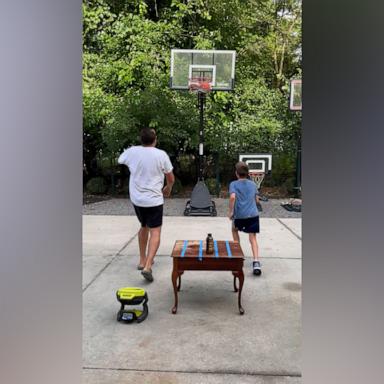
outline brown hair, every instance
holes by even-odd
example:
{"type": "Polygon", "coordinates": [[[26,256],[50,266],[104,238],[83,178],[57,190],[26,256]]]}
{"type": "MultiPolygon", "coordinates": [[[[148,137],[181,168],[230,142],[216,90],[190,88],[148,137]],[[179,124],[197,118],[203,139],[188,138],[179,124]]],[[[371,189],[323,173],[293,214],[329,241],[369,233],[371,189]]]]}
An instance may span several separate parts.
{"type": "Polygon", "coordinates": [[[141,130],[140,137],[142,145],[152,145],[156,139],[156,133],[154,129],[150,128],[144,128],[141,130]]]}
{"type": "Polygon", "coordinates": [[[238,175],[238,176],[243,178],[247,177],[249,173],[249,169],[247,164],[244,162],[239,162],[235,165],[236,171],[236,172],[238,175]]]}

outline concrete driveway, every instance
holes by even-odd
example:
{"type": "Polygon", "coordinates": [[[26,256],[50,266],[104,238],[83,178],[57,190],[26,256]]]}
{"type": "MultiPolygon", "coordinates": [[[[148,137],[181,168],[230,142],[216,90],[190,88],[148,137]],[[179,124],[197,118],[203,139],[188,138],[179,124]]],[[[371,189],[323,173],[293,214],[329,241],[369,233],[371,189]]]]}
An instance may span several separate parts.
{"type": "Polygon", "coordinates": [[[177,316],[170,313],[173,302],[173,290],[171,280],[172,261],[170,257],[175,239],[204,239],[209,231],[215,239],[231,239],[230,221],[222,217],[164,217],[164,222],[161,245],[153,269],[155,281],[148,284],[136,269],[138,258],[137,232],[139,225],[135,216],[83,216],[83,361],[83,382],[87,384],[132,383],[242,383],[295,384],[301,381],[301,219],[287,219],[262,218],[259,238],[260,254],[262,258],[263,273],[261,277],[254,277],[251,272],[251,250],[246,235],[241,234],[241,245],[246,256],[245,267],[245,278],[242,301],[245,312],[244,316],[239,315],[237,307],[237,297],[233,290],[233,278],[230,272],[188,271],[183,275],[177,316]],[[126,286],[134,286],[146,288],[149,298],[149,316],[142,324],[124,324],[116,322],[116,314],[119,308],[115,295],[117,289],[126,286]]]}

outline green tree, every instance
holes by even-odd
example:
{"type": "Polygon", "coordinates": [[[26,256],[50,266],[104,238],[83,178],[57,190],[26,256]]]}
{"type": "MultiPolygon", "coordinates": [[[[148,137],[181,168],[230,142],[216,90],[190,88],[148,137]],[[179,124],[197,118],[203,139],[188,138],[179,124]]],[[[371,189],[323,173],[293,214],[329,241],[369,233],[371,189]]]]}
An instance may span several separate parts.
{"type": "Polygon", "coordinates": [[[285,154],[285,163],[293,164],[301,116],[288,112],[288,99],[289,79],[301,74],[301,2],[297,0],[186,0],[89,0],[83,2],[83,52],[84,156],[87,165],[96,156],[108,157],[113,164],[119,152],[124,148],[137,142],[139,128],[146,126],[156,127],[162,147],[176,157],[182,153],[196,153],[198,140],[198,112],[196,108],[196,96],[185,92],[171,91],[168,86],[170,69],[170,48],[221,49],[232,49],[237,51],[236,85],[234,93],[217,92],[208,96],[206,115],[206,147],[208,152],[215,153],[234,161],[240,152],[272,152],[278,159],[281,154],[285,154]]]}

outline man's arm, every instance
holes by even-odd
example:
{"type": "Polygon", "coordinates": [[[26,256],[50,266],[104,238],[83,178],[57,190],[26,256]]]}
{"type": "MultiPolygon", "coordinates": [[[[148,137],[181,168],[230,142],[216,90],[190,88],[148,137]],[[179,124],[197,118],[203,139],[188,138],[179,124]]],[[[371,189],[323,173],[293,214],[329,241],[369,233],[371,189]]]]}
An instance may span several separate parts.
{"type": "Polygon", "coordinates": [[[118,159],[118,164],[127,165],[127,150],[124,150],[123,153],[121,153],[118,159]]]}
{"type": "Polygon", "coordinates": [[[234,207],[236,198],[236,194],[231,192],[229,200],[229,206],[228,217],[231,221],[232,220],[234,213],[234,207]]]}
{"type": "Polygon", "coordinates": [[[166,185],[163,189],[163,194],[165,197],[169,197],[171,193],[173,185],[175,181],[175,178],[173,173],[172,171],[170,172],[165,174],[166,180],[166,185]]]}

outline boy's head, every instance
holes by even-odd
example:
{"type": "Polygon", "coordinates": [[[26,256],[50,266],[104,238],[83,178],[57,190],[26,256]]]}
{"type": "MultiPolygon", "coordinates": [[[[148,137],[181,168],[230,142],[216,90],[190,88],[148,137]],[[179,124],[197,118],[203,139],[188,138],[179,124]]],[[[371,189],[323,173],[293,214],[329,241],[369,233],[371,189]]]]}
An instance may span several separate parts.
{"type": "Polygon", "coordinates": [[[156,139],[157,139],[155,130],[150,128],[143,128],[141,131],[140,136],[141,142],[143,146],[152,146],[156,145],[156,139]]]}
{"type": "Polygon", "coordinates": [[[249,173],[249,169],[247,164],[244,162],[238,162],[235,166],[236,172],[236,176],[239,178],[247,178],[249,173]]]}

